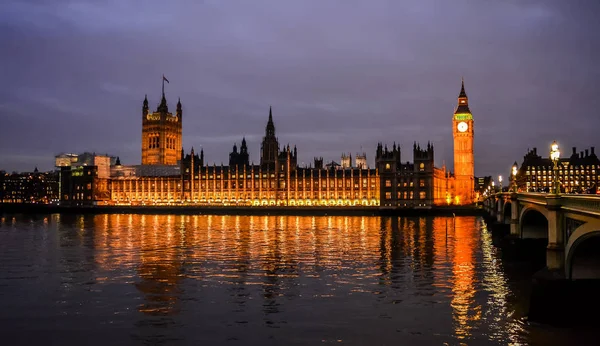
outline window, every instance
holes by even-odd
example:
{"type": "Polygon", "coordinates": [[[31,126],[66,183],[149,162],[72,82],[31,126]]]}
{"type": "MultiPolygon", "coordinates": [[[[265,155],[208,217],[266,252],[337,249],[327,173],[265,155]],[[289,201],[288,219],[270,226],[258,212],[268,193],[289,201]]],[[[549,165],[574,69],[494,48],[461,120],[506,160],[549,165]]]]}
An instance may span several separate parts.
{"type": "Polygon", "coordinates": [[[390,164],[388,163],[385,164],[385,169],[388,170],[390,170],[390,164]]]}
{"type": "Polygon", "coordinates": [[[420,179],[419,185],[420,187],[424,187],[425,186],[425,182],[424,179],[420,179]]]}
{"type": "Polygon", "coordinates": [[[420,199],[426,199],[426,192],[424,191],[420,191],[419,196],[420,199]]]}
{"type": "Polygon", "coordinates": [[[385,197],[385,198],[389,200],[390,198],[391,200],[391,192],[386,192],[385,197]]]}
{"type": "Polygon", "coordinates": [[[385,186],[387,187],[391,187],[392,185],[390,180],[386,180],[385,182],[385,186]]]}

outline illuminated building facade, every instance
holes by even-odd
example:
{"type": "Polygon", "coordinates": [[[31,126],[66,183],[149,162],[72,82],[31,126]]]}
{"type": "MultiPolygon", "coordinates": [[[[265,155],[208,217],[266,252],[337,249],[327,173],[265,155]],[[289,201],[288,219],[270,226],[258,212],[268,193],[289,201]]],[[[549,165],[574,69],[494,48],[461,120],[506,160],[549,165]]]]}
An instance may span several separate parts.
{"type": "Polygon", "coordinates": [[[378,172],[380,176],[380,192],[381,208],[414,207],[419,208],[447,204],[450,190],[449,177],[444,168],[440,169],[434,166],[434,147],[429,142],[423,150],[416,142],[413,147],[413,163],[406,162],[402,164],[401,157],[401,149],[394,144],[391,150],[380,143],[377,148],[376,161],[378,172]]]}
{"type": "Polygon", "coordinates": [[[473,152],[473,123],[463,84],[453,122],[455,143],[455,164],[462,180],[456,179],[445,167],[437,168],[434,164],[434,147],[430,142],[423,148],[415,142],[413,149],[413,162],[401,162],[401,148],[395,145],[390,149],[380,143],[377,147],[374,168],[368,167],[365,153],[355,155],[356,164],[353,168],[351,155],[342,154],[341,165],[332,161],[325,164],[322,157],[316,157],[311,167],[299,167],[297,147],[280,146],[273,118],[273,112],[270,108],[260,152],[260,163],[250,164],[247,141],[243,138],[240,148],[235,143],[229,157],[229,165],[218,165],[205,162],[203,149],[199,154],[192,149],[188,155],[181,148],[174,154],[174,145],[181,145],[181,104],[178,103],[176,115],[168,113],[164,93],[157,111],[149,118],[147,98],[143,106],[142,166],[125,166],[118,163],[110,167],[110,179],[105,179],[96,171],[77,171],[69,176],[68,169],[63,170],[65,192],[60,194],[63,204],[156,205],[257,206],[319,206],[334,207],[371,206],[385,208],[429,208],[435,205],[465,204],[474,199],[473,152]]]}
{"type": "MultiPolygon", "coordinates": [[[[595,153],[595,146],[578,153],[576,147],[573,147],[571,157],[559,158],[558,173],[562,193],[587,193],[596,194],[600,193],[599,183],[600,181],[600,160],[595,153]]],[[[544,158],[537,153],[537,148],[534,148],[525,155],[521,166],[517,173],[517,186],[520,191],[535,192],[549,192],[552,185],[553,173],[553,163],[550,158],[544,158]]]]}
{"type": "Polygon", "coordinates": [[[55,172],[40,172],[36,169],[32,172],[14,173],[10,174],[0,170],[0,203],[37,203],[46,204],[59,202],[59,194],[58,174],[55,172]]]}
{"type": "Polygon", "coordinates": [[[469,108],[468,98],[466,94],[463,80],[458,100],[458,104],[455,110],[453,118],[454,158],[454,163],[456,191],[455,204],[469,204],[473,203],[475,196],[474,190],[475,186],[474,175],[474,126],[473,116],[469,108]]]}

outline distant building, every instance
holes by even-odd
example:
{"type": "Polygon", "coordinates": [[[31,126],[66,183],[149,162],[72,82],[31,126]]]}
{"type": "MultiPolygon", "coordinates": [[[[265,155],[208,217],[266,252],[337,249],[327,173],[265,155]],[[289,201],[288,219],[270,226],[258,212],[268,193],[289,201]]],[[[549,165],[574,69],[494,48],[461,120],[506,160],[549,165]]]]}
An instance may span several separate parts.
{"type": "MultiPolygon", "coordinates": [[[[578,153],[576,147],[573,147],[571,155],[567,157],[561,157],[558,166],[558,174],[562,192],[569,193],[590,193],[595,194],[600,193],[599,183],[600,181],[600,161],[595,152],[595,146],[578,153]]],[[[520,167],[517,174],[517,183],[519,191],[536,192],[548,192],[552,186],[553,176],[553,163],[549,157],[543,157],[537,153],[537,148],[533,148],[524,155],[523,162],[520,167]]]]}
{"type": "Polygon", "coordinates": [[[55,167],[59,168],[63,167],[98,166],[98,173],[100,178],[109,178],[111,174],[111,166],[116,164],[118,157],[106,155],[99,155],[95,153],[86,152],[79,154],[65,153],[55,156],[55,167]]]}
{"type": "Polygon", "coordinates": [[[36,169],[32,172],[12,173],[0,172],[0,203],[37,203],[44,204],[55,203],[59,201],[59,193],[58,174],[55,172],[40,172],[36,169]]]}
{"type": "Polygon", "coordinates": [[[357,153],[355,157],[355,167],[363,169],[368,169],[367,158],[366,153],[362,152],[364,153],[360,154],[357,153]]]}
{"type": "Polygon", "coordinates": [[[485,191],[487,190],[488,186],[491,186],[492,181],[492,177],[490,176],[485,176],[483,177],[476,177],[475,180],[475,192],[477,197],[482,196],[485,191]]]}
{"type": "Polygon", "coordinates": [[[78,161],[78,155],[76,154],[68,153],[65,153],[55,156],[55,167],[65,167],[70,166],[77,163],[78,161]]]}
{"type": "Polygon", "coordinates": [[[347,154],[347,156],[344,152],[341,156],[341,167],[344,168],[348,168],[352,167],[352,157],[350,153],[347,154]]]}

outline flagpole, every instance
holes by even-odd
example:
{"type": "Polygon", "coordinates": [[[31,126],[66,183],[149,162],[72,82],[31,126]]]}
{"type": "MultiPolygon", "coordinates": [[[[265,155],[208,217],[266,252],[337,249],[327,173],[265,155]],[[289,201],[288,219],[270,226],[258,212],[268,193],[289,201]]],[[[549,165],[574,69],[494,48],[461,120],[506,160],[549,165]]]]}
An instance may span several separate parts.
{"type": "Polygon", "coordinates": [[[162,95],[164,98],[164,84],[165,78],[163,73],[162,78],[162,95]]]}

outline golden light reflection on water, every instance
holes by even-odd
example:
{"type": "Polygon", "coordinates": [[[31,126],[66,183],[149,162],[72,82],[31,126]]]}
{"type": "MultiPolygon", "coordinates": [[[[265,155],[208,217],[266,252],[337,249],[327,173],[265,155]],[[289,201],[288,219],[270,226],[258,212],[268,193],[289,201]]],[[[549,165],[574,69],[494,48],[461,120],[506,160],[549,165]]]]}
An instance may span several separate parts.
{"type": "MultiPolygon", "coordinates": [[[[524,329],[518,322],[509,322],[510,309],[506,300],[510,291],[487,232],[480,219],[473,217],[441,218],[317,217],[286,216],[146,215],[121,215],[117,214],[66,218],[54,214],[49,222],[76,229],[79,240],[89,236],[93,247],[93,259],[98,271],[97,283],[131,283],[142,297],[137,310],[151,316],[177,315],[186,306],[182,301],[183,292],[197,286],[223,288],[261,287],[264,299],[272,300],[285,295],[306,295],[324,298],[333,298],[345,295],[363,294],[375,296],[387,314],[402,313],[402,302],[421,297],[418,301],[426,307],[439,305],[437,321],[451,325],[453,338],[466,342],[485,324],[491,339],[511,340],[524,329]],[[305,291],[315,281],[320,287],[305,291]],[[394,310],[384,304],[399,304],[394,310]]],[[[277,312],[276,304],[269,303],[264,311],[277,312]]],[[[13,219],[3,218],[2,224],[13,223],[13,219]]]]}
{"type": "Polygon", "coordinates": [[[475,285],[474,268],[476,260],[475,255],[475,250],[478,245],[479,236],[473,233],[480,231],[474,226],[475,222],[475,218],[453,218],[452,231],[455,237],[453,256],[453,290],[454,294],[451,305],[454,310],[454,317],[456,334],[459,339],[463,339],[471,335],[471,330],[477,321],[481,319],[481,306],[475,301],[474,296],[476,292],[475,285]]]}

